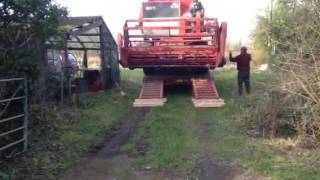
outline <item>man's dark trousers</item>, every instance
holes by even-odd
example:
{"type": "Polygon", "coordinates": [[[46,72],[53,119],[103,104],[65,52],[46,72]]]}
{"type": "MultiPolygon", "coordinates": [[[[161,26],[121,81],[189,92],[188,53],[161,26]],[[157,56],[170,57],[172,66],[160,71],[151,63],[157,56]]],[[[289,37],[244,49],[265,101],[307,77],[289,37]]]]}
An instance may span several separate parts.
{"type": "Polygon", "coordinates": [[[243,95],[243,83],[245,86],[247,95],[248,94],[250,94],[250,71],[238,71],[238,95],[241,96],[243,95]]]}

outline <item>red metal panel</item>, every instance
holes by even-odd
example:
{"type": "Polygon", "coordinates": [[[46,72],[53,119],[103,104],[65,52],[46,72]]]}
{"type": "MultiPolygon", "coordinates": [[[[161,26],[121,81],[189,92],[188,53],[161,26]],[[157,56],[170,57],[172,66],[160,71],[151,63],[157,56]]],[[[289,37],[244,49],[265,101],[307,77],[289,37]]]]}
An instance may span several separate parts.
{"type": "Polygon", "coordinates": [[[132,68],[140,68],[153,66],[154,67],[158,66],[161,67],[169,67],[176,66],[183,67],[187,66],[198,67],[208,67],[208,66],[212,68],[216,67],[217,54],[216,56],[217,47],[210,47],[212,48],[204,47],[197,47],[199,48],[191,47],[179,47],[175,48],[165,47],[141,47],[139,48],[130,48],[126,49],[126,52],[128,60],[128,66],[132,68]]]}
{"type": "Polygon", "coordinates": [[[185,14],[185,13],[189,12],[189,9],[192,2],[192,0],[179,0],[181,1],[177,0],[148,0],[148,2],[159,2],[157,3],[166,2],[180,2],[181,6],[181,15],[185,14]]]}
{"type": "Polygon", "coordinates": [[[188,12],[189,12],[190,7],[193,0],[181,0],[181,10],[182,14],[184,14],[188,12]]]}
{"type": "Polygon", "coordinates": [[[219,55],[220,55],[218,59],[217,64],[218,66],[221,65],[225,55],[226,37],[227,39],[227,23],[225,22],[224,21],[221,25],[220,32],[220,45],[219,43],[220,48],[219,55]]]}

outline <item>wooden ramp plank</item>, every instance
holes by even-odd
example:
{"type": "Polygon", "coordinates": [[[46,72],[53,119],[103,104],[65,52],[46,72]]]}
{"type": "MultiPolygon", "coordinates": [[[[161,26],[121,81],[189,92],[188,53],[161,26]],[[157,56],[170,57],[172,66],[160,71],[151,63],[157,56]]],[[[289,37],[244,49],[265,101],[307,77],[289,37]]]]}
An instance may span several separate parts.
{"type": "Polygon", "coordinates": [[[133,102],[133,107],[157,107],[164,106],[164,104],[165,104],[167,100],[166,98],[161,98],[163,99],[136,99],[134,103],[133,102]]]}
{"type": "Polygon", "coordinates": [[[223,99],[212,99],[210,100],[192,99],[193,103],[195,107],[209,107],[207,108],[214,107],[221,107],[225,106],[225,103],[223,99]]]}

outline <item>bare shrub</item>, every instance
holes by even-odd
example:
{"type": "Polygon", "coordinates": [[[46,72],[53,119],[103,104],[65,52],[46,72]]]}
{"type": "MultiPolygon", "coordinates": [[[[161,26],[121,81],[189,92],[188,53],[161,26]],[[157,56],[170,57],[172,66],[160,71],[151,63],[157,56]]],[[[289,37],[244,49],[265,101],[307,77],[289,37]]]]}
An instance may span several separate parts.
{"type": "Polygon", "coordinates": [[[282,136],[290,134],[295,131],[294,120],[291,115],[292,111],[288,105],[290,99],[283,98],[283,94],[282,94],[275,90],[271,90],[268,92],[263,93],[259,92],[260,96],[252,96],[250,101],[253,102],[253,105],[243,108],[243,112],[240,117],[240,121],[243,127],[249,129],[248,133],[251,135],[260,137],[269,138],[277,136],[282,136]]]}
{"type": "Polygon", "coordinates": [[[320,1],[316,0],[300,0],[284,1],[280,0],[275,2],[273,11],[268,13],[272,14],[271,19],[268,15],[258,17],[258,23],[255,32],[253,33],[254,39],[254,43],[263,49],[274,53],[274,57],[273,62],[275,65],[271,72],[275,75],[275,83],[266,88],[266,97],[263,99],[257,99],[257,105],[251,108],[252,113],[250,119],[259,119],[254,121],[255,127],[271,127],[272,130],[270,134],[276,134],[279,132],[286,132],[286,130],[293,128],[301,140],[302,144],[308,147],[314,147],[319,145],[320,139],[320,40],[320,28],[319,19],[320,1]],[[265,116],[271,112],[272,116],[265,116]]]}
{"type": "Polygon", "coordinates": [[[315,147],[319,145],[320,139],[320,79],[319,62],[314,55],[288,54],[290,55],[283,55],[284,60],[272,70],[275,75],[275,79],[273,83],[264,87],[264,92],[257,92],[256,96],[252,97],[251,101],[254,105],[244,108],[241,118],[241,121],[248,129],[253,130],[255,134],[264,137],[268,137],[294,135],[291,133],[294,133],[300,137],[302,145],[308,147],[315,147]]]}
{"type": "Polygon", "coordinates": [[[296,124],[297,130],[300,135],[308,139],[320,140],[320,76],[320,72],[318,55],[314,54],[296,54],[294,55],[288,55],[284,57],[288,60],[284,62],[280,69],[280,78],[281,86],[279,87],[281,92],[285,93],[287,98],[293,99],[294,104],[288,104],[294,111],[294,116],[299,119],[296,124]]]}

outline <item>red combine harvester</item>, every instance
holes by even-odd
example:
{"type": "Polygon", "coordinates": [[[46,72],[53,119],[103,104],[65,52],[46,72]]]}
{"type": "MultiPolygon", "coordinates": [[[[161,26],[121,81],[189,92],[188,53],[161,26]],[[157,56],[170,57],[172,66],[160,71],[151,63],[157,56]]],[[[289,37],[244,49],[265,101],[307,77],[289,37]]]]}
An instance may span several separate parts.
{"type": "Polygon", "coordinates": [[[118,35],[118,42],[122,67],[133,69],[142,68],[145,74],[143,85],[139,98],[134,103],[134,107],[147,107],[162,106],[167,101],[164,97],[164,86],[172,84],[183,83],[188,83],[192,85],[193,91],[193,102],[196,107],[220,107],[224,105],[224,101],[220,98],[209,71],[218,67],[222,67],[225,63],[224,55],[226,42],[227,30],[227,23],[224,22],[219,25],[217,19],[211,18],[201,17],[200,13],[195,17],[191,17],[189,10],[192,0],[149,0],[142,4],[141,14],[139,20],[126,20],[124,27],[124,33],[118,35]]]}

